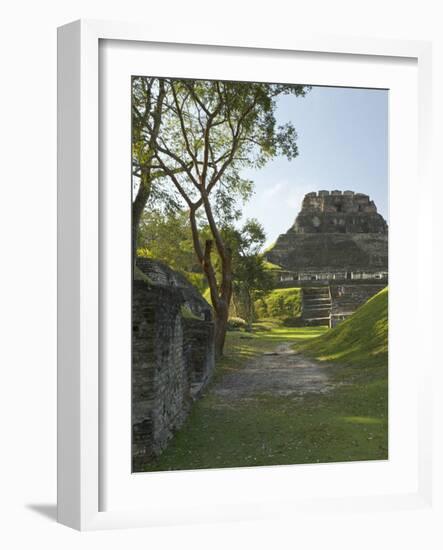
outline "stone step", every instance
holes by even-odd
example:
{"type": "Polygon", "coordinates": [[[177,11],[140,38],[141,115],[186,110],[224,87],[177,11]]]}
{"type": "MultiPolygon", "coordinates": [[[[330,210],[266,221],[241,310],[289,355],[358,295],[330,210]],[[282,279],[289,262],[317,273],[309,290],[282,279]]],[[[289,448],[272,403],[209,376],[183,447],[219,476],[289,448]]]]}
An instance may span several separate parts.
{"type": "Polygon", "coordinates": [[[323,318],[318,318],[306,319],[305,322],[305,326],[329,326],[330,321],[329,317],[321,317],[323,318]]]}
{"type": "Polygon", "coordinates": [[[320,286],[318,287],[311,287],[303,288],[302,293],[302,316],[305,326],[329,326],[331,310],[332,305],[330,292],[328,286],[320,286]]]}
{"type": "Polygon", "coordinates": [[[303,310],[303,318],[314,317],[325,317],[330,315],[330,309],[311,309],[307,310],[303,310]]]}
{"type": "Polygon", "coordinates": [[[308,321],[316,319],[329,319],[329,316],[327,312],[320,312],[317,314],[313,315],[309,315],[303,316],[303,321],[308,321]]]}
{"type": "Polygon", "coordinates": [[[329,290],[328,287],[314,288],[307,288],[303,287],[303,292],[309,295],[314,294],[329,294],[329,290]]]}
{"type": "Polygon", "coordinates": [[[303,289],[303,294],[308,296],[319,295],[329,295],[329,290],[327,289],[309,290],[311,289],[303,289]]]}

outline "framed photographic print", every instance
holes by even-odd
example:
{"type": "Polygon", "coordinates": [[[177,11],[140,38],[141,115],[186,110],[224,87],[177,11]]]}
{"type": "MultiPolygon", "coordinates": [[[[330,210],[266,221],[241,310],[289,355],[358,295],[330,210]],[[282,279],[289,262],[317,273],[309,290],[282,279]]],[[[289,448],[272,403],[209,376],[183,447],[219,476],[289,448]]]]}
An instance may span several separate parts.
{"type": "Polygon", "coordinates": [[[171,37],[137,25],[84,21],[59,28],[59,411],[59,522],[84,529],[291,516],[295,513],[360,510],[431,509],[430,379],[433,351],[422,318],[432,314],[432,306],[420,293],[432,252],[424,237],[432,224],[426,205],[433,193],[428,173],[430,48],[426,43],[302,37],[254,42],[244,39],[171,37]]]}

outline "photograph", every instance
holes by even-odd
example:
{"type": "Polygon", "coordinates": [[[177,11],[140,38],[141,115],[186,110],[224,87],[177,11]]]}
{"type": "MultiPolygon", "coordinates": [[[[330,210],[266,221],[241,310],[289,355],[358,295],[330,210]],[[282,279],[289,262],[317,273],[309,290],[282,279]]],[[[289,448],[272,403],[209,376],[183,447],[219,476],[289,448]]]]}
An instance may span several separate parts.
{"type": "Polygon", "coordinates": [[[2,394],[4,457],[2,549],[88,549],[150,546],[155,550],[283,550],[296,544],[303,550],[443,550],[443,410],[438,388],[443,386],[440,350],[443,298],[438,286],[443,264],[443,161],[443,43],[439,2],[406,4],[338,2],[276,2],[267,6],[229,0],[211,10],[202,0],[158,2],[42,2],[25,1],[6,5],[3,29],[4,72],[2,124],[4,131],[4,257],[2,366],[7,376],[2,394]],[[31,174],[18,178],[22,166],[31,174]]]}
{"type": "Polygon", "coordinates": [[[132,472],[149,472],[388,460],[388,350],[389,90],[302,84],[190,79],[179,77],[133,75],[131,79],[131,165],[127,184],[132,193],[132,427],[132,472]]]}

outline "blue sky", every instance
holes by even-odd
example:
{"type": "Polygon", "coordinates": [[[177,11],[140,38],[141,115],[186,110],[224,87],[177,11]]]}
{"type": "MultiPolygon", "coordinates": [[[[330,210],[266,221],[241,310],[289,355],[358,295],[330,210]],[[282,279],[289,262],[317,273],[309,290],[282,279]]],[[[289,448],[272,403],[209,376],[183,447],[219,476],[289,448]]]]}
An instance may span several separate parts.
{"type": "Polygon", "coordinates": [[[263,225],[267,234],[268,245],[291,226],[300,208],[303,197],[307,192],[322,190],[351,190],[368,194],[374,200],[379,212],[388,220],[388,91],[381,90],[323,87],[314,87],[303,99],[287,96],[278,99],[277,120],[281,123],[292,121],[298,133],[299,156],[290,162],[280,156],[258,171],[248,170],[243,174],[255,182],[255,194],[243,208],[243,218],[258,218],[263,225]]]}

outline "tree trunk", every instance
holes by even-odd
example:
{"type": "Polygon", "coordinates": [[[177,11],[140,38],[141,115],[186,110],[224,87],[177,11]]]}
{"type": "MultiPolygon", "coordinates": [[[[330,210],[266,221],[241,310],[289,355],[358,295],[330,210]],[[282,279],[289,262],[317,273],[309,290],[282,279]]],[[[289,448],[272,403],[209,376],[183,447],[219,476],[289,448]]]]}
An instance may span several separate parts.
{"type": "Polygon", "coordinates": [[[251,295],[249,290],[245,290],[246,299],[247,315],[247,329],[245,329],[249,332],[252,332],[253,312],[253,305],[251,295]]]}
{"type": "Polygon", "coordinates": [[[139,226],[144,209],[150,197],[152,184],[151,177],[151,162],[154,155],[162,119],[163,104],[166,93],[163,79],[159,79],[159,90],[154,109],[151,115],[153,122],[153,128],[150,137],[148,147],[147,159],[144,164],[140,161],[140,169],[141,171],[139,188],[136,196],[132,204],[132,240],[133,266],[135,269],[137,246],[137,241],[139,226]]]}
{"type": "Polygon", "coordinates": [[[215,354],[216,358],[222,357],[229,314],[229,310],[232,294],[232,253],[229,247],[225,247],[222,241],[214,222],[210,208],[209,203],[206,198],[205,204],[207,216],[211,229],[212,234],[217,237],[216,241],[217,249],[222,266],[221,283],[219,288],[211,259],[211,255],[214,242],[210,239],[206,239],[204,251],[201,247],[195,215],[195,209],[190,209],[190,220],[193,238],[194,248],[199,259],[208,282],[211,295],[211,299],[215,313],[215,354]]]}
{"type": "Polygon", "coordinates": [[[228,307],[222,306],[215,310],[215,356],[217,359],[223,356],[223,351],[224,347],[227,328],[228,318],[228,307]]]}
{"type": "Polygon", "coordinates": [[[144,180],[148,178],[144,178],[140,183],[140,186],[137,194],[132,204],[132,239],[133,267],[135,267],[137,252],[137,246],[138,232],[141,219],[144,209],[149,198],[151,189],[150,182],[144,180]]]}

